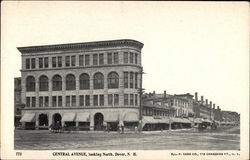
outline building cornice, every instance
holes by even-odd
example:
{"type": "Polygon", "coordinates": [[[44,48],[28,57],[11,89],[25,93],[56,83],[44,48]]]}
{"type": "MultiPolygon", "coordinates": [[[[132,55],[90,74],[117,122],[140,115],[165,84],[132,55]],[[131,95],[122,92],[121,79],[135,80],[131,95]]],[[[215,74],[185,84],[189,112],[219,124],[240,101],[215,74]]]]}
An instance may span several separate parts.
{"type": "Polygon", "coordinates": [[[18,50],[23,54],[28,53],[47,52],[61,51],[74,50],[80,50],[96,48],[118,47],[125,46],[131,46],[140,49],[143,47],[143,43],[140,42],[135,40],[129,39],[120,39],[122,40],[117,40],[99,41],[93,42],[77,43],[63,44],[53,45],[35,46],[21,47],[17,47],[18,50]]]}

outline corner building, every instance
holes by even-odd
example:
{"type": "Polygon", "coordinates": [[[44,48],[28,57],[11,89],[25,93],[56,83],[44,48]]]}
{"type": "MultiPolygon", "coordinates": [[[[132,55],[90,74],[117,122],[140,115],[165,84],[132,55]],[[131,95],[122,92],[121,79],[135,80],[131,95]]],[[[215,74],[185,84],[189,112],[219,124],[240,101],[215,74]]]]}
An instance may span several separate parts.
{"type": "Polygon", "coordinates": [[[47,129],[50,125],[57,124],[71,126],[75,126],[80,129],[95,130],[102,130],[105,125],[110,125],[112,130],[116,130],[119,125],[123,125],[126,127],[133,127],[138,125],[139,117],[139,108],[140,100],[137,88],[140,88],[142,64],[141,63],[141,50],[144,44],[134,40],[125,39],[121,40],[117,40],[79,43],[54,45],[23,47],[17,47],[22,55],[21,83],[22,91],[22,103],[26,104],[22,112],[22,116],[21,120],[23,127],[27,128],[47,129]]]}

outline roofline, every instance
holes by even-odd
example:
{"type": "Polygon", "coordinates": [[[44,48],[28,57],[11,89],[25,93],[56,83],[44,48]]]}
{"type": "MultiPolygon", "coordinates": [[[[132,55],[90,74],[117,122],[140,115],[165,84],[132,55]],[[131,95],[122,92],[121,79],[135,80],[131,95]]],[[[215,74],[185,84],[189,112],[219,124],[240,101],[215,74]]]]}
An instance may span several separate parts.
{"type": "Polygon", "coordinates": [[[17,48],[22,54],[25,53],[43,52],[50,51],[66,50],[79,49],[86,49],[102,47],[119,46],[123,45],[127,45],[136,47],[140,49],[142,48],[144,44],[138,41],[130,39],[118,39],[120,40],[115,40],[97,41],[89,42],[75,43],[61,44],[49,45],[33,46],[21,47],[17,47],[17,48]]]}

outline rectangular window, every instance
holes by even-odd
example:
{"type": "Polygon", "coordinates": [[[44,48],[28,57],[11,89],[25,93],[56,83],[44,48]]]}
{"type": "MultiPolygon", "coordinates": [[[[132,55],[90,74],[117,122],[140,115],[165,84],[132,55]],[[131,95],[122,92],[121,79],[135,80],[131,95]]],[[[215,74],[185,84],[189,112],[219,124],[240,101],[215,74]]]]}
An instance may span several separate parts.
{"type": "Polygon", "coordinates": [[[133,88],[134,87],[133,83],[134,85],[133,80],[134,82],[134,73],[132,72],[130,72],[130,88],[133,88]]]}
{"type": "Polygon", "coordinates": [[[66,106],[70,106],[70,96],[66,96],[66,106]]]}
{"type": "Polygon", "coordinates": [[[129,63],[133,63],[134,59],[134,54],[131,52],[130,51],[129,58],[129,63]]]}
{"type": "Polygon", "coordinates": [[[79,66],[83,66],[83,63],[84,59],[83,55],[79,55],[79,66]]]}
{"type": "Polygon", "coordinates": [[[130,105],[134,105],[134,95],[132,94],[130,94],[130,105]]]}
{"type": "Polygon", "coordinates": [[[62,96],[58,96],[58,107],[61,107],[62,105],[62,96]]]}
{"type": "Polygon", "coordinates": [[[36,60],[37,59],[33,58],[31,60],[31,66],[32,68],[36,68],[36,60]]]}
{"type": "Polygon", "coordinates": [[[86,95],[85,98],[85,106],[90,106],[90,95],[86,95]]]}
{"type": "Polygon", "coordinates": [[[108,94],[108,105],[112,106],[113,104],[113,95],[112,94],[108,94]]]}
{"type": "Polygon", "coordinates": [[[30,69],[30,59],[28,59],[30,58],[26,59],[26,69],[30,69]]]}
{"type": "Polygon", "coordinates": [[[93,57],[93,65],[98,65],[98,54],[94,54],[93,57]]]}
{"type": "Polygon", "coordinates": [[[99,65],[103,65],[104,63],[104,54],[99,54],[99,65]]]}
{"type": "Polygon", "coordinates": [[[52,57],[52,67],[56,67],[56,57],[52,57]]]}
{"type": "Polygon", "coordinates": [[[94,101],[93,105],[96,106],[98,106],[98,95],[94,95],[94,101]]]}
{"type": "Polygon", "coordinates": [[[119,56],[117,51],[115,54],[114,52],[114,64],[118,64],[119,60],[119,56]]]}
{"type": "Polygon", "coordinates": [[[43,68],[43,58],[39,58],[39,68],[43,68]]]}
{"type": "Polygon", "coordinates": [[[85,66],[91,65],[90,64],[90,56],[89,55],[85,55],[85,66]]]}
{"type": "Polygon", "coordinates": [[[36,105],[36,97],[32,97],[32,107],[35,107],[36,105]]]}
{"type": "Polygon", "coordinates": [[[135,87],[137,90],[138,86],[138,82],[136,81],[138,81],[137,77],[138,79],[138,73],[135,73],[135,87]]]}
{"type": "Polygon", "coordinates": [[[48,68],[49,64],[48,60],[49,62],[48,57],[45,57],[44,60],[44,67],[47,68],[48,68]]]}
{"type": "Polygon", "coordinates": [[[39,107],[43,107],[43,97],[41,95],[39,98],[39,107]]]}
{"type": "Polygon", "coordinates": [[[119,105],[119,94],[114,94],[114,105],[119,105]]]}
{"type": "Polygon", "coordinates": [[[124,60],[124,63],[128,63],[128,52],[124,52],[124,58],[123,56],[124,60]]]}
{"type": "Polygon", "coordinates": [[[128,94],[124,94],[124,105],[128,105],[128,94]]]}
{"type": "Polygon", "coordinates": [[[57,57],[58,63],[58,67],[62,67],[62,57],[60,56],[57,57]]]}
{"type": "Polygon", "coordinates": [[[79,97],[79,106],[84,106],[84,97],[85,96],[81,95],[79,97]]]}
{"type": "Polygon", "coordinates": [[[128,88],[128,72],[124,72],[124,88],[128,88]]]}
{"type": "Polygon", "coordinates": [[[66,56],[65,59],[66,57],[65,61],[65,65],[66,67],[70,66],[70,56],[66,56]]]}
{"type": "Polygon", "coordinates": [[[71,56],[71,66],[75,66],[76,58],[76,56],[71,56]]]}
{"type": "Polygon", "coordinates": [[[100,106],[104,106],[104,95],[100,95],[99,99],[100,98],[100,100],[99,100],[100,102],[100,106]]]}
{"type": "Polygon", "coordinates": [[[138,55],[139,54],[135,53],[135,64],[138,64],[138,55]]]}
{"type": "Polygon", "coordinates": [[[56,96],[52,96],[52,106],[55,107],[57,106],[57,97],[56,96]]]}
{"type": "Polygon", "coordinates": [[[112,53],[108,53],[108,64],[112,64],[112,53]]]}
{"type": "Polygon", "coordinates": [[[76,96],[72,96],[71,99],[72,97],[72,106],[76,106],[76,96]]]}
{"type": "Polygon", "coordinates": [[[45,96],[45,101],[44,106],[47,107],[49,106],[49,97],[47,96],[45,96]]]}
{"type": "Polygon", "coordinates": [[[30,107],[30,97],[26,97],[26,107],[30,107]]]}
{"type": "Polygon", "coordinates": [[[138,104],[138,96],[139,95],[135,94],[135,106],[139,105],[138,104]]]}

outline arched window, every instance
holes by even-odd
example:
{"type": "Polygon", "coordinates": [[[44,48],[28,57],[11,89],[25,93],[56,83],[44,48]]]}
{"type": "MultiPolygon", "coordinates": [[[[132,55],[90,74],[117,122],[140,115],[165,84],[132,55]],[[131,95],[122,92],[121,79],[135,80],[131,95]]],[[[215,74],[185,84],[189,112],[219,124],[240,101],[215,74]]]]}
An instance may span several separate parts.
{"type": "Polygon", "coordinates": [[[104,77],[102,73],[99,72],[95,74],[94,77],[94,89],[103,89],[104,87],[104,77]]]}
{"type": "Polygon", "coordinates": [[[90,87],[90,78],[88,74],[84,73],[82,74],[81,74],[79,78],[80,82],[80,89],[82,90],[91,88],[90,87]]]}
{"type": "Polygon", "coordinates": [[[75,90],[76,86],[75,80],[75,76],[72,74],[68,74],[66,77],[66,90],[75,90]]]}
{"type": "Polygon", "coordinates": [[[62,90],[62,79],[60,75],[54,75],[52,79],[52,90],[54,91],[58,91],[62,90]]]}
{"type": "Polygon", "coordinates": [[[32,76],[28,76],[26,79],[26,90],[27,92],[31,91],[35,91],[35,78],[32,76]]]}
{"type": "Polygon", "coordinates": [[[42,91],[48,91],[48,84],[49,86],[48,81],[48,77],[43,75],[43,77],[42,75],[39,79],[39,90],[42,91]]]}
{"type": "Polygon", "coordinates": [[[112,72],[108,74],[108,88],[119,88],[119,76],[116,72],[112,72]]]}

